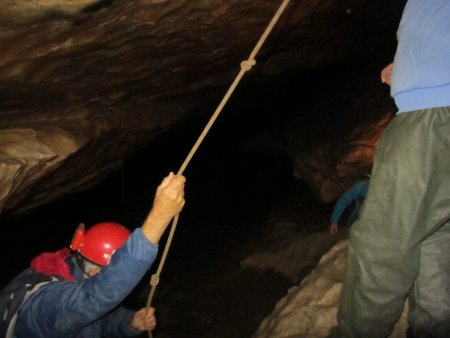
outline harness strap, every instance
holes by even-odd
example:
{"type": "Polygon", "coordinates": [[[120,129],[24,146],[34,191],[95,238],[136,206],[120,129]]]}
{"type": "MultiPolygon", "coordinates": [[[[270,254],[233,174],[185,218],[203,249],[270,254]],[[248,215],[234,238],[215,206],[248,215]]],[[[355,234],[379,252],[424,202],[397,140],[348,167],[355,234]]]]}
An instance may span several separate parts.
{"type": "Polygon", "coordinates": [[[6,336],[5,338],[13,338],[14,336],[14,332],[15,326],[17,319],[18,313],[21,308],[29,298],[32,294],[33,294],[42,286],[50,282],[51,281],[45,281],[35,285],[31,290],[27,291],[20,305],[12,317],[9,323],[7,331],[6,336]]]}

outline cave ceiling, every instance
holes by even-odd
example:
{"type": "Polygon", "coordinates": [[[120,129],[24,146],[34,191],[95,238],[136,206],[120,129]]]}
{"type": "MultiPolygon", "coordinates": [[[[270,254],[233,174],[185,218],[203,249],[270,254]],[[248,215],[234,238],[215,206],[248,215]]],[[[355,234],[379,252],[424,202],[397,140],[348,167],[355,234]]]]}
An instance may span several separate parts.
{"type": "MultiPolygon", "coordinates": [[[[209,99],[217,104],[239,71],[239,64],[246,59],[281,3],[273,0],[115,0],[1,0],[0,8],[0,212],[19,213],[52,200],[67,193],[87,189],[116,169],[136,150],[152,142],[162,133],[197,114],[199,105],[209,99]]],[[[344,58],[360,50],[382,45],[397,25],[404,1],[380,0],[317,0],[299,1],[291,0],[286,10],[256,58],[256,64],[247,76],[269,77],[318,68],[344,58]]]]}

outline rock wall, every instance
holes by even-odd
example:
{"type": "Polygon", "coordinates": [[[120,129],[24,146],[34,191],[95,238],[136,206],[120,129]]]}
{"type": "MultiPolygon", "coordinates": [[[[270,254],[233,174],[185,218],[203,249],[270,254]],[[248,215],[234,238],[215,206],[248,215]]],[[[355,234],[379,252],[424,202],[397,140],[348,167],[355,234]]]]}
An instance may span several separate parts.
{"type": "MultiPolygon", "coordinates": [[[[217,103],[239,70],[239,64],[247,58],[280,4],[271,0],[196,1],[184,0],[169,1],[59,0],[2,0],[0,4],[0,120],[0,143],[5,150],[0,159],[0,173],[3,191],[0,197],[0,212],[19,213],[52,200],[67,193],[82,190],[95,184],[127,159],[130,154],[153,141],[161,132],[184,120],[200,114],[203,108],[217,103]],[[114,157],[109,153],[116,148],[114,157]]],[[[292,1],[258,56],[252,75],[259,78],[316,68],[345,58],[362,50],[372,50],[383,46],[397,23],[404,1],[363,1],[315,0],[311,1],[292,1]]]]}
{"type": "MultiPolygon", "coordinates": [[[[286,296],[277,303],[274,310],[262,323],[252,338],[324,338],[329,337],[332,328],[337,324],[336,317],[342,283],[345,275],[348,244],[348,240],[342,240],[336,244],[323,256],[315,269],[298,285],[289,289],[286,296]]],[[[405,338],[407,326],[407,305],[404,310],[390,338],[405,338]]]]}

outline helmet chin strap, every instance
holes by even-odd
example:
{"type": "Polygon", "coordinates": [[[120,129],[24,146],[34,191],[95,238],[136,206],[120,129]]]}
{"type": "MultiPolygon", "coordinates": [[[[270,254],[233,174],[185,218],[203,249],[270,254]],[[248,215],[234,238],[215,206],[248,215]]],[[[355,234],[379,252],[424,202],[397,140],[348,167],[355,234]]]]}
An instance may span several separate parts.
{"type": "Polygon", "coordinates": [[[81,273],[84,279],[90,279],[91,277],[90,275],[86,273],[85,265],[86,261],[78,252],[72,256],[72,260],[81,273]]]}

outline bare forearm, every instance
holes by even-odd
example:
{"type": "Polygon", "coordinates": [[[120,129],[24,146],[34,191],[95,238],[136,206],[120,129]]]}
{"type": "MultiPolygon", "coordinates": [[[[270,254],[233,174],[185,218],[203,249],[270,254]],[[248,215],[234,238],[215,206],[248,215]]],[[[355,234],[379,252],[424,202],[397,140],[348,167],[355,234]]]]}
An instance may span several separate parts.
{"type": "Polygon", "coordinates": [[[184,189],[185,179],[183,176],[170,173],[162,182],[158,187],[155,196],[152,208],[144,223],[141,228],[143,233],[152,243],[157,244],[173,217],[175,217],[182,209],[185,203],[184,196],[184,189]]]}
{"type": "Polygon", "coordinates": [[[158,243],[164,232],[171,220],[171,218],[167,219],[167,218],[158,217],[151,212],[150,213],[142,226],[142,231],[145,236],[154,244],[158,244],[158,243]]]}

